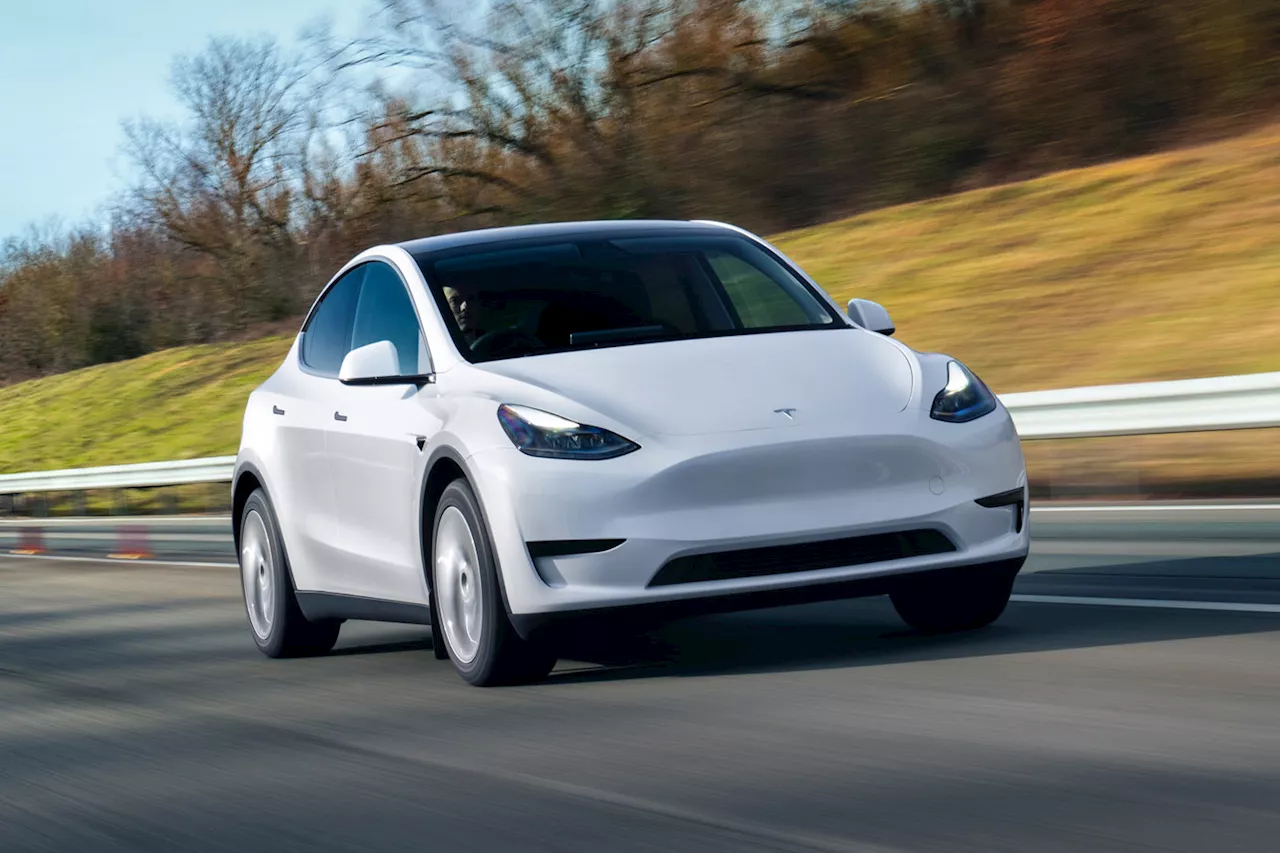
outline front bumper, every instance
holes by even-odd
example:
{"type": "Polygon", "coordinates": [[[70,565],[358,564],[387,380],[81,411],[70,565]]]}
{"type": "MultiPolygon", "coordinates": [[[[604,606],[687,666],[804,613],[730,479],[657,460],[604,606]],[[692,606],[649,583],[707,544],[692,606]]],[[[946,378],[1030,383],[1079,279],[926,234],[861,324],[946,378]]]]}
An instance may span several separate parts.
{"type": "Polygon", "coordinates": [[[780,603],[796,590],[827,588],[875,578],[1024,559],[1030,543],[1024,507],[983,507],[977,500],[1027,485],[1023,457],[1008,414],[1003,412],[961,426],[916,418],[893,433],[855,437],[817,430],[759,430],[709,436],[680,436],[646,441],[640,451],[610,461],[532,459],[513,448],[486,450],[467,459],[495,547],[508,608],[517,624],[538,620],[523,617],[750,596],[754,602],[767,603],[772,593],[780,603]],[[789,545],[912,530],[936,531],[948,537],[955,550],[806,571],[660,585],[650,583],[663,565],[678,557],[747,548],[789,545]],[[530,556],[529,542],[581,542],[622,541],[606,550],[555,556],[530,556]]]}

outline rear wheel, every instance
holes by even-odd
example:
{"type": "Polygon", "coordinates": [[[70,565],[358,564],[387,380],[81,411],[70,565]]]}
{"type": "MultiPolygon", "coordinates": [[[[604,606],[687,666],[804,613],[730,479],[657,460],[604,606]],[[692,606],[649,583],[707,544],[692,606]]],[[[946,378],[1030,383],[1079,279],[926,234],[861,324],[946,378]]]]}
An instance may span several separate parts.
{"type": "Polygon", "coordinates": [[[263,654],[273,658],[306,656],[327,653],[336,643],[341,624],[339,620],[308,621],[298,606],[275,518],[265,493],[259,488],[247,499],[240,521],[240,544],[239,561],[246,612],[255,643],[263,654]]]}
{"type": "Polygon", "coordinates": [[[472,685],[483,686],[524,682],[543,678],[555,664],[555,657],[542,647],[523,640],[512,627],[504,605],[493,551],[473,491],[464,480],[457,480],[446,487],[437,506],[433,526],[432,594],[439,634],[434,641],[441,644],[461,676],[472,685]]]}
{"type": "Polygon", "coordinates": [[[1006,609],[1021,560],[1013,564],[1003,563],[945,572],[906,580],[889,595],[898,614],[912,628],[927,633],[941,633],[982,628],[994,622],[1006,609]]]}

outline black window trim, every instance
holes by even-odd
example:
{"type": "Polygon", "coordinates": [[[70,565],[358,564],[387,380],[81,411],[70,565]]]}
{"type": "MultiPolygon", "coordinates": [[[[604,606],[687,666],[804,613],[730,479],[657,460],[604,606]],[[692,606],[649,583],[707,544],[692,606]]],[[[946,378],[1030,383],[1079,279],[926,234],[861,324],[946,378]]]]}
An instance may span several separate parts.
{"type": "MultiPolygon", "coordinates": [[[[414,310],[414,320],[418,327],[418,332],[427,350],[428,358],[434,368],[435,360],[431,355],[430,346],[425,334],[421,320],[409,286],[392,260],[384,255],[373,255],[342,270],[331,279],[313,303],[304,320],[299,332],[299,344],[297,348],[297,365],[301,371],[310,375],[338,381],[338,373],[330,374],[307,365],[303,357],[303,349],[306,331],[310,325],[318,307],[337,283],[356,271],[376,263],[381,263],[390,268],[402,285],[414,310]]],[[[363,288],[363,280],[359,286],[363,288]]]]}

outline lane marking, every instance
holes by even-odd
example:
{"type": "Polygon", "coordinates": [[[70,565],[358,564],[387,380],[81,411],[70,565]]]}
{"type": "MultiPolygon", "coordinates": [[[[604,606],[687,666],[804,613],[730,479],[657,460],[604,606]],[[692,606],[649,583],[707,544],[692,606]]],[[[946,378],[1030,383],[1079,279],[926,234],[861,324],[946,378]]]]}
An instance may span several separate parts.
{"type": "Polygon", "coordinates": [[[1265,511],[1280,510],[1280,503],[1234,504],[1160,504],[1125,505],[1114,505],[1040,506],[1032,505],[1031,509],[1032,513],[1107,512],[1140,512],[1213,511],[1252,511],[1261,510],[1265,511]]]}
{"type": "MultiPolygon", "coordinates": [[[[1011,602],[1071,605],[1128,607],[1154,609],[1280,614],[1280,604],[1200,601],[1186,600],[1015,594],[1010,597],[1011,602]]],[[[118,565],[148,565],[205,568],[238,569],[238,564],[232,563],[171,560],[70,556],[43,554],[11,553],[3,556],[9,559],[28,559],[118,565]]]]}
{"type": "Polygon", "coordinates": [[[1132,558],[1142,559],[1265,556],[1280,552],[1280,540],[1252,540],[1231,538],[1215,539],[1165,539],[1160,541],[1136,539],[1105,539],[1033,538],[1030,551],[1032,556],[1073,556],[1104,557],[1111,561],[1132,558]]]}
{"type": "Polygon", "coordinates": [[[123,558],[114,559],[110,557],[63,556],[52,554],[20,554],[11,552],[0,556],[15,559],[30,559],[93,563],[115,565],[149,565],[183,567],[239,569],[238,564],[231,563],[172,560],[123,558]]]}
{"type": "MultiPolygon", "coordinates": [[[[178,533],[162,531],[149,531],[149,538],[153,540],[172,542],[232,542],[233,533],[229,530],[224,533],[178,533]]],[[[87,529],[67,531],[43,531],[45,540],[60,541],[74,541],[78,540],[115,538],[120,533],[117,529],[105,530],[92,530],[87,529]]],[[[0,537],[11,537],[14,535],[0,529],[0,537]]]]}
{"type": "Polygon", "coordinates": [[[1062,604],[1098,606],[1110,606],[1164,609],[1280,614],[1280,604],[1195,601],[1153,599],[1013,594],[1009,600],[1016,602],[1027,603],[1062,604]]]}
{"type": "Polygon", "coordinates": [[[230,526],[231,521],[230,516],[192,515],[194,516],[63,516],[41,517],[7,518],[0,519],[0,528],[35,524],[41,526],[93,526],[113,528],[122,525],[142,525],[159,527],[168,526],[182,526],[215,527],[230,526]]]}

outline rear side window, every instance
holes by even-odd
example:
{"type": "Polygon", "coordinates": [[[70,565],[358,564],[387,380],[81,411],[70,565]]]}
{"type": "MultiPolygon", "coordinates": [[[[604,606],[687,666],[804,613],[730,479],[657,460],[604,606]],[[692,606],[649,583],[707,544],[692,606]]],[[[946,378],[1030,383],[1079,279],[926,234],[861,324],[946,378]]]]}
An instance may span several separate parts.
{"type": "Polygon", "coordinates": [[[366,270],[355,311],[354,328],[351,341],[351,349],[384,340],[390,341],[396,349],[402,376],[430,372],[429,362],[415,310],[407,290],[396,271],[384,263],[374,262],[365,266],[366,270]]]}
{"type": "Polygon", "coordinates": [[[343,359],[351,347],[353,321],[361,283],[368,265],[363,265],[348,272],[330,287],[316,307],[304,331],[301,346],[301,361],[311,370],[327,376],[337,376],[343,359]]]}

